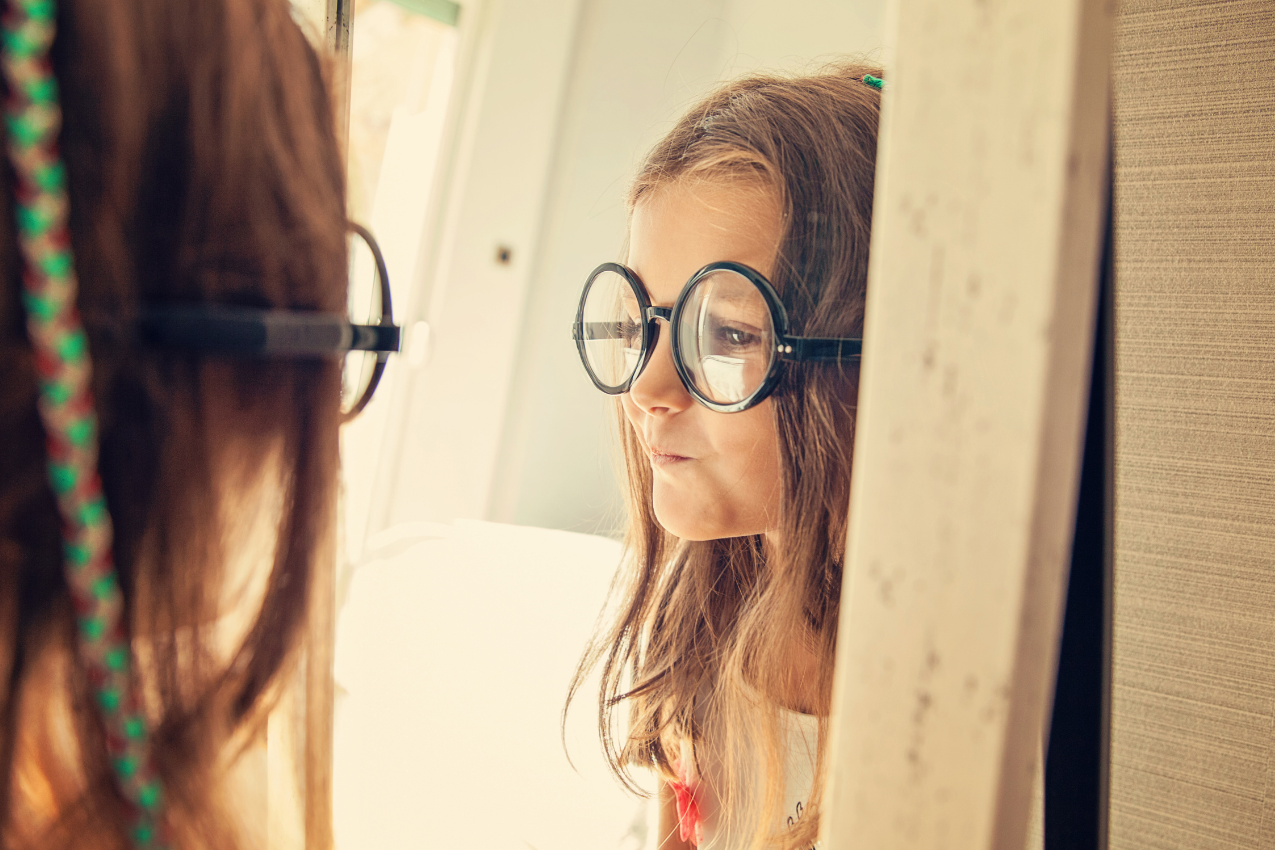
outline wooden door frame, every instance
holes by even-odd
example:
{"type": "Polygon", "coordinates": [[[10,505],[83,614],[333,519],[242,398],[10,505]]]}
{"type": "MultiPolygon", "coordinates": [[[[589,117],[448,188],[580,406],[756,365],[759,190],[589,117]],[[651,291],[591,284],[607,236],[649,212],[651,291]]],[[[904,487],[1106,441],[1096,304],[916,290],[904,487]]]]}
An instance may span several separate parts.
{"type": "Polygon", "coordinates": [[[1103,0],[897,0],[890,16],[898,28],[884,98],[847,553],[822,835],[827,850],[867,847],[1022,850],[1053,685],[1080,469],[1102,240],[1108,137],[1112,4],[1103,0]]]}

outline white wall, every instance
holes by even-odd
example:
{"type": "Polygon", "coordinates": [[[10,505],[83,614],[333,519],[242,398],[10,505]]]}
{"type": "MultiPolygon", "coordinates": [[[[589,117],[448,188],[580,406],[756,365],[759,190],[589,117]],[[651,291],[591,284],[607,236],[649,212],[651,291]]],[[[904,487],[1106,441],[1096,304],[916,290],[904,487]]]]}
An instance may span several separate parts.
{"type": "Polygon", "coordinates": [[[429,352],[421,363],[399,357],[387,374],[392,383],[388,419],[368,524],[371,534],[400,521],[485,517],[516,355],[516,345],[554,152],[580,0],[473,0],[462,5],[456,86],[434,184],[438,189],[425,222],[412,275],[413,306],[402,315],[404,324],[429,323],[429,352]],[[510,263],[496,262],[497,245],[513,248],[510,263]]]}
{"type": "Polygon", "coordinates": [[[581,368],[568,330],[584,278],[598,262],[619,259],[627,220],[622,196],[641,158],[685,109],[722,81],[750,71],[776,69],[801,71],[846,53],[881,53],[884,0],[608,0],[585,0],[543,219],[539,250],[523,325],[522,357],[516,367],[488,517],[498,520],[583,531],[614,530],[619,508],[606,398],[594,389],[581,368]]]}

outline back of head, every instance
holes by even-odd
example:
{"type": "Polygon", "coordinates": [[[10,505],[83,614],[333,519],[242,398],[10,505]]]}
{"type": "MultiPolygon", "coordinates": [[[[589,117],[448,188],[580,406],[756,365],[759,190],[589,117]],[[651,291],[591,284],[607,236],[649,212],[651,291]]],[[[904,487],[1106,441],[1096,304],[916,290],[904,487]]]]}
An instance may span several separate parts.
{"type": "MultiPolygon", "coordinates": [[[[815,658],[816,681],[807,683],[814,696],[801,710],[826,715],[830,693],[845,535],[858,382],[858,363],[787,363],[772,398],[783,480],[775,548],[758,536],[680,542],[659,527],[652,500],[652,470],[637,433],[619,416],[626,461],[633,569],[614,625],[597,639],[586,664],[601,663],[604,683],[599,723],[616,770],[632,763],[653,765],[668,778],[678,757],[667,748],[678,737],[710,742],[722,764],[718,794],[737,810],[731,814],[743,845],[809,847],[817,829],[818,781],[802,822],[780,834],[784,753],[776,695],[791,687],[791,652],[798,642],[815,658]],[[740,763],[732,741],[753,741],[764,764],[740,763]],[[620,704],[630,708],[628,730],[621,741],[611,740],[620,704]]],[[[880,74],[879,68],[844,63],[804,77],[752,76],[725,85],[689,111],[647,157],[629,193],[632,209],[667,186],[699,182],[744,184],[775,196],[782,212],[782,234],[772,277],[796,336],[835,338],[861,336],[864,314],[880,92],[863,77],[880,74]]]]}
{"type": "MultiPolygon", "coordinates": [[[[320,61],[292,19],[286,0],[60,0],[52,58],[63,110],[61,147],[68,171],[72,247],[79,279],[78,306],[88,333],[93,394],[101,424],[101,481],[115,530],[114,552],[143,699],[153,727],[155,763],[164,782],[172,842],[185,847],[231,847],[243,841],[222,803],[228,744],[259,728],[264,705],[300,638],[309,608],[312,569],[329,533],[334,509],[340,374],[336,361],[218,360],[143,347],[129,330],[140,305],[209,303],[344,312],[347,291],[343,169],[320,61]],[[261,570],[235,568],[245,536],[261,544],[261,570]]],[[[59,522],[36,405],[37,372],[22,309],[11,172],[5,169],[0,217],[0,448],[0,845],[124,846],[124,805],[112,781],[102,729],[76,658],[75,623],[65,580],[59,522]]]]}

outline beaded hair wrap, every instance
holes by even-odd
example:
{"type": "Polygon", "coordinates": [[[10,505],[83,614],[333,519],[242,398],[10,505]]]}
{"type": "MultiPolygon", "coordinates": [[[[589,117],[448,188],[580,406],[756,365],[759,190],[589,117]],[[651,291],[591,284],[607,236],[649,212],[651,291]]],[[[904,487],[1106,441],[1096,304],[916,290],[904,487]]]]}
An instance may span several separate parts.
{"type": "Polygon", "coordinates": [[[65,575],[76,614],[79,651],[84,670],[102,719],[115,783],[128,804],[129,836],[136,848],[160,848],[161,787],[153,766],[145,720],[130,672],[131,655],[123,619],[123,599],[112,557],[113,532],[98,473],[98,426],[90,390],[91,367],[86,336],[76,305],[77,283],[69,238],[67,176],[56,142],[62,124],[58,87],[48,55],[57,29],[55,0],[8,0],[0,24],[0,67],[9,91],[4,110],[8,154],[15,173],[16,224],[23,265],[23,303],[39,381],[38,409],[45,430],[49,478],[61,515],[65,575]]]}

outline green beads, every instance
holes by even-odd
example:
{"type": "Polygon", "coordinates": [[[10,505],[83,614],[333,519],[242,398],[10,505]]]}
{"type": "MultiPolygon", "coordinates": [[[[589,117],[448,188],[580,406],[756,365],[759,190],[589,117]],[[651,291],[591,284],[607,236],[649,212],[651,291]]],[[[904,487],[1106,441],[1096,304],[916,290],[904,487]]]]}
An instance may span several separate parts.
{"type": "Polygon", "coordinates": [[[6,0],[5,14],[0,17],[0,67],[9,95],[2,104],[6,146],[15,178],[14,211],[23,264],[22,297],[28,334],[39,372],[39,412],[48,442],[48,477],[63,523],[64,574],[77,615],[80,654],[107,734],[115,783],[129,802],[130,834],[134,847],[160,850],[164,840],[161,786],[153,761],[145,720],[134,708],[138,703],[118,578],[113,565],[113,530],[98,471],[98,429],[91,386],[91,367],[88,340],[76,309],[78,286],[67,221],[70,202],[66,169],[56,145],[61,126],[58,83],[49,60],[57,17],[56,0],[6,0]]]}
{"type": "MultiPolygon", "coordinates": [[[[126,669],[128,660],[128,651],[121,646],[117,646],[112,648],[105,653],[104,659],[109,669],[116,670],[122,670],[126,669]]],[[[127,723],[135,722],[140,723],[135,717],[126,723],[126,731],[129,737],[136,737],[128,727],[127,723]]]]}

